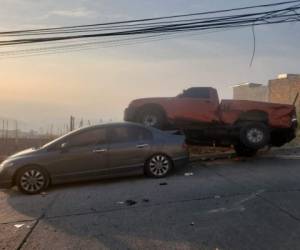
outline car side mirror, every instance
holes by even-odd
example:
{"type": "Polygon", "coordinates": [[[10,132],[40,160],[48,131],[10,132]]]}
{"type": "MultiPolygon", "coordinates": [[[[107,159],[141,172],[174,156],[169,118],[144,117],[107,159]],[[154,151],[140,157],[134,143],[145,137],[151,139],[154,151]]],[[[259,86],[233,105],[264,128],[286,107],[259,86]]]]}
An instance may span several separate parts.
{"type": "Polygon", "coordinates": [[[67,145],[69,144],[65,142],[60,145],[61,152],[64,152],[62,153],[68,152],[69,145],[67,145]]]}

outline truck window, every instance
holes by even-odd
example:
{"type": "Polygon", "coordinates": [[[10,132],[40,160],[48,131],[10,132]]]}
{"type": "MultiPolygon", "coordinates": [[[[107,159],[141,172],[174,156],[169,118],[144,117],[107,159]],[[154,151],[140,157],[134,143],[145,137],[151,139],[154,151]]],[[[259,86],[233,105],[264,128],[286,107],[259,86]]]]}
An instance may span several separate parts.
{"type": "Polygon", "coordinates": [[[194,98],[209,99],[210,97],[210,93],[208,88],[191,88],[186,90],[185,90],[182,95],[180,95],[181,97],[190,98],[194,98]]]}

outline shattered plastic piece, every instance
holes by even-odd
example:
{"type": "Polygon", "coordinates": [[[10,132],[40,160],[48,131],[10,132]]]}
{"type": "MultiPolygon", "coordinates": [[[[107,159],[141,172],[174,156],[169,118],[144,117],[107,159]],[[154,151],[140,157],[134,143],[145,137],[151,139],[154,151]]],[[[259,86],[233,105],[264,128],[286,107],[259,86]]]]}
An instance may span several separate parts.
{"type": "Polygon", "coordinates": [[[40,193],[42,196],[46,196],[48,194],[46,192],[42,192],[40,193]]]}
{"type": "Polygon", "coordinates": [[[158,184],[162,186],[163,185],[167,185],[169,184],[165,182],[161,182],[163,183],[158,184]]]}
{"type": "Polygon", "coordinates": [[[16,224],[14,225],[16,228],[20,228],[25,225],[23,224],[16,224]]]}
{"type": "Polygon", "coordinates": [[[193,176],[195,174],[191,172],[188,172],[183,175],[188,176],[193,176]]]}
{"type": "Polygon", "coordinates": [[[131,206],[136,204],[137,202],[133,200],[126,200],[125,202],[127,206],[131,206]]]}
{"type": "Polygon", "coordinates": [[[222,197],[218,195],[215,195],[214,198],[216,199],[220,199],[222,197]]]}
{"type": "Polygon", "coordinates": [[[122,205],[125,203],[122,201],[118,201],[117,204],[122,205]]]}
{"type": "Polygon", "coordinates": [[[196,224],[193,222],[191,222],[190,225],[193,226],[196,224]]]}

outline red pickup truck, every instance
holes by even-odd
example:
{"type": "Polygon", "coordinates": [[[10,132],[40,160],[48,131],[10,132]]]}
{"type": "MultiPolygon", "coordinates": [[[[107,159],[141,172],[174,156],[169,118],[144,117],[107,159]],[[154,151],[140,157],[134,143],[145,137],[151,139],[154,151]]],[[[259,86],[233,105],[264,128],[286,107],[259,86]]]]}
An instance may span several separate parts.
{"type": "Polygon", "coordinates": [[[241,100],[223,100],[220,102],[216,89],[208,87],[194,87],[186,90],[182,93],[175,97],[151,98],[138,99],[131,102],[129,106],[125,111],[125,120],[135,122],[165,130],[172,129],[177,129],[183,131],[187,139],[187,143],[201,145],[229,146],[233,145],[238,155],[245,156],[251,156],[255,154],[257,150],[267,145],[274,146],[281,146],[294,138],[297,126],[296,110],[294,105],[281,104],[251,101],[241,100]]]}

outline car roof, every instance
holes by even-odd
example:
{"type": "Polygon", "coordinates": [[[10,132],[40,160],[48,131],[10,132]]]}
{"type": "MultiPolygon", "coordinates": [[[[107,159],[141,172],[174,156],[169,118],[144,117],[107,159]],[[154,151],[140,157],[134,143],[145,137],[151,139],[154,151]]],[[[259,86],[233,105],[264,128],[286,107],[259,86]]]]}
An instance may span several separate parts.
{"type": "Polygon", "coordinates": [[[107,123],[95,125],[83,127],[76,130],[74,130],[74,132],[76,131],[80,131],[87,130],[95,128],[107,127],[124,126],[124,127],[133,126],[147,128],[143,125],[138,123],[128,122],[114,122],[112,123],[107,123]]]}
{"type": "Polygon", "coordinates": [[[44,145],[43,147],[46,147],[60,140],[69,136],[75,135],[80,133],[86,131],[99,128],[111,127],[120,126],[128,127],[132,126],[135,127],[139,127],[147,129],[149,129],[141,124],[130,122],[116,122],[114,123],[108,123],[95,125],[83,127],[72,131],[50,142],[44,145]]]}

